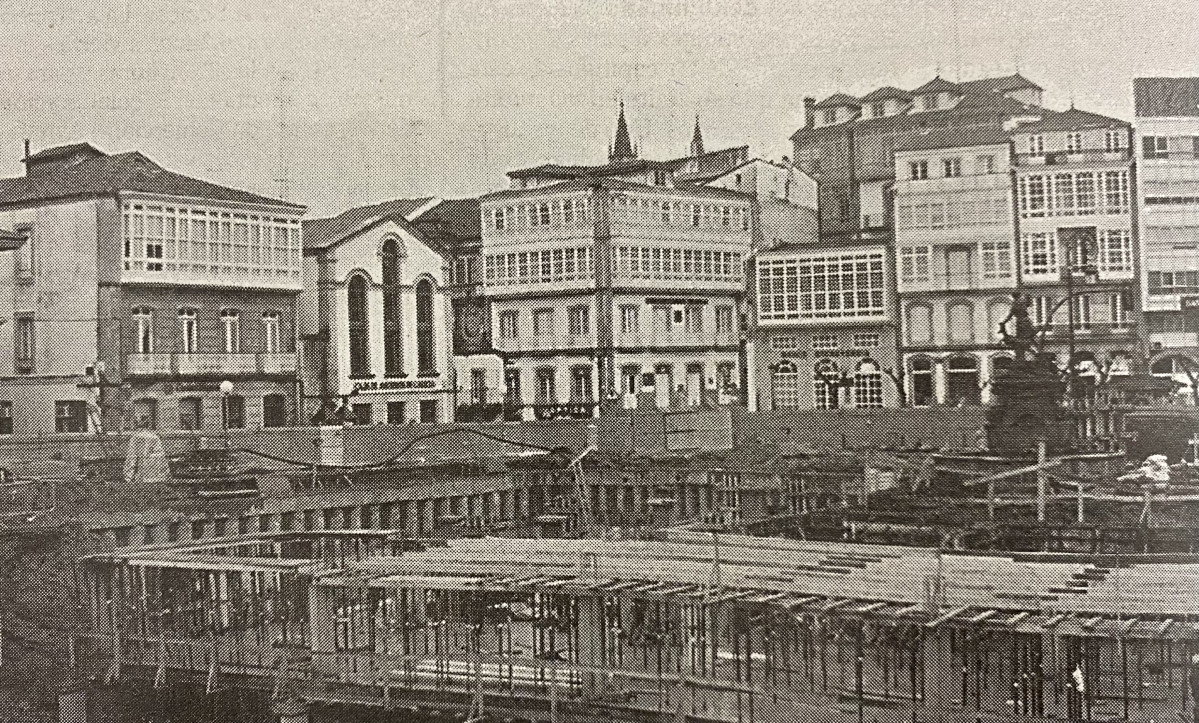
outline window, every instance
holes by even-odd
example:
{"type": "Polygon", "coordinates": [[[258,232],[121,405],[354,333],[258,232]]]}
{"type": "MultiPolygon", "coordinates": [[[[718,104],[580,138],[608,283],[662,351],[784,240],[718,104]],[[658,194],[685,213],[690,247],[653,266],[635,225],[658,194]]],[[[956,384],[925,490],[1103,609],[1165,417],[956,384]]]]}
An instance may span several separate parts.
{"type": "Polygon", "coordinates": [[[23,374],[31,373],[34,368],[35,336],[35,326],[32,314],[19,314],[14,316],[14,363],[16,371],[23,374]]]}
{"type": "Polygon", "coordinates": [[[1143,136],[1142,141],[1143,158],[1148,159],[1165,159],[1169,157],[1168,150],[1167,137],[1163,136],[1143,136]]]}
{"type": "Polygon", "coordinates": [[[721,225],[724,227],[730,227],[732,224],[732,209],[727,206],[723,206],[720,210],[721,225]]]}
{"type": "Polygon", "coordinates": [[[824,124],[832,124],[836,122],[836,109],[827,109],[823,111],[824,124]]]}
{"type": "Polygon", "coordinates": [[[718,334],[729,334],[734,331],[733,316],[733,307],[729,306],[717,306],[715,309],[715,329],[718,334]]]}
{"type": "Polygon", "coordinates": [[[13,434],[13,406],[11,401],[0,401],[0,435],[7,436],[13,434]]]}
{"type": "Polygon", "coordinates": [[[865,349],[878,347],[880,343],[880,337],[879,333],[868,332],[864,333],[855,333],[852,338],[854,348],[861,349],[865,349]]]}
{"type": "Polygon", "coordinates": [[[980,253],[983,278],[994,279],[1010,277],[1012,272],[1011,247],[1007,241],[985,241],[980,244],[980,253]]]}
{"type": "Polygon", "coordinates": [[[684,308],[684,328],[686,332],[695,334],[702,333],[703,329],[703,307],[695,304],[687,304],[684,308]]]}
{"type": "Polygon", "coordinates": [[[263,333],[263,352],[270,354],[280,352],[280,313],[275,311],[267,311],[262,313],[263,333]]]}
{"type": "Polygon", "coordinates": [[[901,247],[900,252],[900,272],[902,281],[906,283],[924,282],[929,280],[930,272],[930,262],[931,248],[927,246],[917,246],[913,247],[901,247]]]}
{"type": "Polygon", "coordinates": [[[270,428],[287,427],[287,407],[285,394],[267,394],[263,396],[263,427],[270,428]]]}
{"type": "Polygon", "coordinates": [[[869,408],[878,408],[883,406],[882,374],[877,363],[867,359],[859,365],[854,378],[854,402],[856,407],[869,408]]]}
{"type": "Polygon", "coordinates": [[[926,344],[932,342],[931,307],[921,304],[908,307],[906,317],[908,342],[914,344],[926,344]]]}
{"type": "Polygon", "coordinates": [[[521,374],[520,370],[516,368],[509,368],[504,370],[505,396],[505,401],[511,404],[521,404],[523,399],[522,393],[521,374]]]}
{"type": "Polygon", "coordinates": [[[979,383],[978,361],[974,357],[964,356],[950,358],[946,365],[946,392],[947,402],[952,405],[966,404],[979,405],[981,398],[981,390],[979,383]]]}
{"type": "Polygon", "coordinates": [[[141,428],[148,429],[158,429],[158,403],[156,399],[151,398],[135,399],[132,406],[134,422],[141,428]]]}
{"type": "Polygon", "coordinates": [[[634,305],[622,305],[620,308],[620,332],[626,334],[639,332],[639,308],[634,305]]]}
{"type": "Polygon", "coordinates": [[[970,304],[963,302],[950,303],[947,309],[947,326],[948,338],[951,343],[962,343],[972,341],[974,337],[973,309],[970,304]]]}
{"type": "Polygon", "coordinates": [[[135,337],[134,342],[135,352],[139,354],[149,354],[154,352],[153,311],[147,307],[137,307],[133,309],[132,316],[135,337]]]}
{"type": "Polygon", "coordinates": [[[373,405],[369,403],[356,403],[351,406],[351,412],[353,424],[366,426],[373,424],[373,405]]]}
{"type": "Polygon", "coordinates": [[[623,394],[635,394],[639,393],[641,384],[641,367],[634,365],[621,366],[621,390],[623,394]]]}
{"type": "Polygon", "coordinates": [[[401,401],[389,401],[386,405],[387,425],[400,425],[404,423],[405,419],[405,402],[401,401]]]}
{"type": "Polygon", "coordinates": [[[1053,297],[1045,296],[1037,296],[1032,298],[1031,311],[1031,315],[1032,321],[1035,327],[1046,327],[1051,326],[1054,322],[1053,316],[1054,316],[1056,302],[1053,297]]]}
{"type": "Polygon", "coordinates": [[[68,401],[55,401],[55,408],[56,432],[63,433],[83,433],[87,431],[86,412],[87,405],[85,401],[68,400],[68,401]]]}
{"type": "Polygon", "coordinates": [[[487,400],[487,394],[486,371],[482,369],[472,369],[470,373],[470,393],[472,403],[479,404],[484,404],[487,400]]]}
{"type": "Polygon", "coordinates": [[[785,350],[796,349],[799,347],[798,338],[794,336],[775,336],[770,338],[770,347],[775,350],[785,350]]]}
{"type": "Polygon", "coordinates": [[[571,376],[570,399],[573,402],[589,402],[593,400],[592,391],[592,369],[588,366],[577,366],[571,368],[571,376]]]}
{"type": "Polygon", "coordinates": [[[697,205],[691,205],[692,212],[691,217],[692,227],[699,227],[701,224],[701,206],[697,205]]]}
{"type": "Polygon", "coordinates": [[[400,247],[397,239],[390,237],[384,240],[381,249],[382,310],[383,318],[384,374],[388,376],[403,375],[403,336],[401,306],[400,275],[400,247]]]}
{"type": "Polygon", "coordinates": [[[538,337],[553,336],[553,310],[546,308],[544,309],[537,309],[533,311],[533,336],[538,337]]]}
{"type": "Polygon", "coordinates": [[[929,169],[927,160],[909,161],[909,178],[912,180],[924,180],[928,178],[928,173],[929,169]]]}
{"type": "Polygon", "coordinates": [[[935,94],[930,94],[923,96],[923,106],[924,110],[936,110],[939,106],[939,95],[935,94]]]}
{"type": "Polygon", "coordinates": [[[885,316],[886,312],[883,251],[863,251],[782,258],[758,258],[758,313],[760,321],[783,320],[859,319],[885,316]]]}
{"type": "Polygon", "coordinates": [[[815,408],[820,409],[834,409],[839,407],[839,392],[840,374],[836,363],[828,359],[824,359],[817,362],[813,371],[813,385],[815,408]]]}
{"type": "Polygon", "coordinates": [[[949,158],[943,160],[943,166],[944,176],[947,178],[960,177],[962,174],[962,165],[961,158],[949,158]]]}
{"type": "Polygon", "coordinates": [[[811,347],[814,351],[833,350],[839,348],[839,342],[837,336],[832,333],[817,333],[812,335],[811,340],[811,347]]]}
{"type": "Polygon", "coordinates": [[[883,117],[885,114],[885,102],[875,102],[870,105],[870,112],[872,117],[883,117]]]}
{"type": "Polygon", "coordinates": [[[1032,232],[1021,234],[1022,250],[1022,266],[1024,274],[1032,276],[1050,276],[1058,274],[1057,241],[1055,232],[1032,232]]]}
{"type": "Polygon", "coordinates": [[[1121,151],[1124,147],[1126,133],[1122,130],[1116,130],[1110,129],[1105,131],[1105,152],[1121,151]]]}
{"type": "Polygon", "coordinates": [[[184,397],[179,400],[179,425],[182,430],[200,430],[202,421],[202,400],[198,397],[184,397]]]}
{"type": "Polygon", "coordinates": [[[518,321],[518,312],[515,310],[506,310],[500,312],[498,316],[499,335],[501,339],[517,339],[519,334],[518,321]]]}
{"type": "Polygon", "coordinates": [[[555,376],[555,369],[551,367],[537,369],[535,373],[535,402],[538,404],[551,404],[556,403],[555,376]]]}
{"type": "Polygon", "coordinates": [[[723,362],[716,365],[716,388],[718,391],[725,390],[734,390],[737,386],[734,379],[735,369],[735,364],[730,362],[723,362]]]}
{"type": "Polygon", "coordinates": [[[533,204],[530,208],[530,226],[536,227],[543,226],[549,226],[551,222],[551,212],[549,203],[533,204]]]}
{"type": "Polygon", "coordinates": [[[1104,209],[1106,213],[1111,214],[1127,213],[1129,204],[1128,171],[1107,171],[1102,173],[1104,193],[1104,209]]]}
{"type": "Polygon", "coordinates": [[[347,293],[347,310],[350,377],[370,376],[369,327],[367,288],[366,280],[361,276],[356,275],[349,281],[347,293]]]}
{"type": "Polygon", "coordinates": [[[1018,186],[1021,216],[1022,218],[1033,217],[1039,217],[1047,215],[1048,207],[1048,198],[1046,184],[1047,179],[1043,176],[1020,177],[1018,186]]]}
{"type": "Polygon", "coordinates": [[[671,212],[671,204],[668,202],[662,202],[660,205],[660,218],[662,223],[666,225],[670,224],[672,219],[671,212]]]}
{"type": "Polygon", "coordinates": [[[667,186],[668,177],[666,171],[658,170],[653,171],[653,183],[657,186],[667,186]]]}
{"type": "Polygon", "coordinates": [[[585,306],[573,306],[568,309],[568,334],[571,336],[580,336],[589,334],[589,307],[585,306]]]}
{"type": "Polygon", "coordinates": [[[506,219],[507,221],[506,213],[504,208],[497,208],[492,211],[493,222],[493,226],[496,231],[503,231],[506,227],[506,219]]]}
{"type": "Polygon", "coordinates": [[[223,397],[223,417],[225,429],[240,429],[245,427],[245,401],[243,396],[230,394],[223,397]]]}
{"type": "Polygon", "coordinates": [[[912,360],[910,369],[911,387],[911,401],[913,406],[920,407],[930,406],[935,400],[933,364],[931,359],[924,357],[919,357],[912,360]]]}
{"type": "Polygon", "coordinates": [[[419,421],[422,423],[434,423],[438,422],[438,402],[435,400],[419,400],[418,407],[419,421]]]}
{"type": "Polygon", "coordinates": [[[240,316],[238,311],[233,309],[223,309],[221,312],[221,318],[223,349],[225,353],[230,354],[238,353],[240,350],[240,316]]]}
{"type": "Polygon", "coordinates": [[[1043,136],[1039,134],[1029,136],[1028,141],[1028,153],[1032,155],[1044,155],[1044,140],[1043,136]]]}
{"type": "Polygon", "coordinates": [[[1074,326],[1076,332],[1089,332],[1091,328],[1091,296],[1087,294],[1075,296],[1072,304],[1073,310],[1074,326]]]}
{"type": "Polygon", "coordinates": [[[416,285],[415,293],[416,299],[416,334],[418,373],[427,375],[436,374],[436,366],[437,362],[434,343],[434,291],[432,282],[427,279],[421,279],[416,285]]]}
{"type": "Polygon", "coordinates": [[[1108,272],[1132,272],[1132,255],[1130,230],[1109,229],[1100,232],[1100,256],[1099,263],[1101,271],[1108,272]]]}
{"type": "Polygon", "coordinates": [[[193,308],[183,308],[178,311],[178,316],[180,332],[180,352],[184,354],[192,354],[196,353],[197,347],[197,310],[193,308]]]}
{"type": "Polygon", "coordinates": [[[568,199],[561,202],[561,209],[563,225],[568,226],[573,224],[575,219],[574,206],[574,200],[568,199]]]}
{"type": "Polygon", "coordinates": [[[1082,136],[1080,132],[1070,132],[1066,134],[1066,147],[1067,153],[1078,153],[1082,151],[1082,136]]]}
{"type": "Polygon", "coordinates": [[[975,162],[975,173],[981,175],[991,174],[996,172],[996,163],[994,155],[981,155],[976,157],[975,162]]]}
{"type": "Polygon", "coordinates": [[[784,361],[776,366],[772,374],[772,405],[774,409],[787,408],[795,408],[800,406],[799,381],[799,374],[798,369],[792,361],[784,361]]]}
{"type": "Polygon", "coordinates": [[[1154,295],[1194,294],[1199,293],[1199,271],[1149,271],[1148,276],[1149,294],[1154,295]]]}

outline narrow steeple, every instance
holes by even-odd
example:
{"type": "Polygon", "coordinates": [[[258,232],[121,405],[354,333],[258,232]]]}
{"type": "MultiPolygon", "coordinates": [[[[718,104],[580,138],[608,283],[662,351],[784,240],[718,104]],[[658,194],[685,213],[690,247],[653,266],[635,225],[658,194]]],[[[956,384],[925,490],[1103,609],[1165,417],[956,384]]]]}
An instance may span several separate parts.
{"type": "Polygon", "coordinates": [[[624,104],[622,100],[620,106],[614,143],[609,150],[609,161],[612,162],[632,159],[636,158],[636,150],[632,144],[624,112],[624,104]]]}
{"type": "Polygon", "coordinates": [[[696,114],[692,140],[689,148],[691,156],[698,156],[704,154],[704,145],[698,113],[696,114]]]}

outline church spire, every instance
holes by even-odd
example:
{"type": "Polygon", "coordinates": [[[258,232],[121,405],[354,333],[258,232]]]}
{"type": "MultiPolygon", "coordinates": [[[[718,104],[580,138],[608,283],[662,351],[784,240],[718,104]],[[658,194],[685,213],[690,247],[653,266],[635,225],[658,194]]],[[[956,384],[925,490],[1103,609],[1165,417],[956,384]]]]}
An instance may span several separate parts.
{"type": "Polygon", "coordinates": [[[624,112],[624,105],[623,100],[620,105],[614,144],[609,150],[609,161],[612,162],[632,159],[636,158],[636,151],[632,144],[624,112]]]}
{"type": "Polygon", "coordinates": [[[700,126],[699,115],[696,114],[692,140],[689,148],[691,156],[698,156],[704,154],[704,144],[700,126]]]}

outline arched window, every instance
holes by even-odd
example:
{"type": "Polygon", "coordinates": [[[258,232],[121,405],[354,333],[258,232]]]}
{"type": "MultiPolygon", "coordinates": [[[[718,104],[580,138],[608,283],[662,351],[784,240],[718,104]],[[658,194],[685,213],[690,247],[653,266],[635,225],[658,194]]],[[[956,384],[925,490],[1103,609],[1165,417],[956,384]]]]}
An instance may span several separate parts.
{"type": "Polygon", "coordinates": [[[969,303],[960,301],[951,303],[947,309],[947,329],[949,342],[971,342],[974,338],[973,308],[969,303]]]}
{"type": "Polygon", "coordinates": [[[398,376],[403,374],[403,333],[402,326],[399,265],[400,261],[400,251],[397,239],[390,237],[384,240],[381,251],[383,310],[384,372],[386,376],[398,376]]]}
{"type": "Polygon", "coordinates": [[[350,376],[370,376],[369,327],[367,281],[361,276],[354,276],[348,284],[347,305],[349,347],[350,357],[350,376]]]}
{"type": "Polygon", "coordinates": [[[979,384],[979,372],[977,359],[971,356],[957,356],[948,360],[946,369],[947,383],[947,403],[954,405],[966,404],[977,405],[981,400],[981,390],[979,384]]]}
{"type": "Polygon", "coordinates": [[[908,307],[906,316],[908,341],[915,344],[930,343],[932,339],[931,308],[926,305],[921,304],[908,307]]]}
{"type": "Polygon", "coordinates": [[[882,375],[878,365],[875,361],[868,359],[862,361],[858,366],[854,381],[854,398],[856,407],[874,408],[883,407],[883,398],[882,375]]]}
{"type": "Polygon", "coordinates": [[[799,370],[793,362],[785,360],[775,367],[772,377],[772,407],[776,409],[781,408],[793,408],[799,406],[799,370]]]}
{"type": "Polygon", "coordinates": [[[136,353],[143,354],[153,353],[154,347],[153,312],[149,307],[139,306],[132,309],[132,316],[134,324],[135,340],[135,347],[136,353]]]}
{"type": "Polygon", "coordinates": [[[910,368],[911,386],[911,402],[913,406],[920,407],[929,406],[935,402],[935,395],[933,361],[927,357],[916,357],[911,360],[910,368]]]}
{"type": "Polygon", "coordinates": [[[423,279],[416,284],[416,310],[418,374],[436,374],[436,356],[434,350],[434,291],[432,282],[427,279],[423,279]]]}
{"type": "Polygon", "coordinates": [[[840,381],[840,372],[835,362],[829,359],[822,359],[814,366],[813,377],[813,384],[815,408],[820,409],[835,409],[839,407],[840,381]]]}

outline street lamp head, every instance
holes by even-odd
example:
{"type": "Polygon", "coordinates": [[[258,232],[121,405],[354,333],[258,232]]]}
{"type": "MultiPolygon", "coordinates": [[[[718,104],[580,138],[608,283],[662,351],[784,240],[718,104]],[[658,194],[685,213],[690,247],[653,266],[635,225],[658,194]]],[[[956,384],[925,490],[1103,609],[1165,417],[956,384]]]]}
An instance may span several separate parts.
{"type": "Polygon", "coordinates": [[[232,381],[227,380],[223,380],[219,385],[219,389],[222,395],[229,395],[233,390],[234,386],[232,381]]]}

